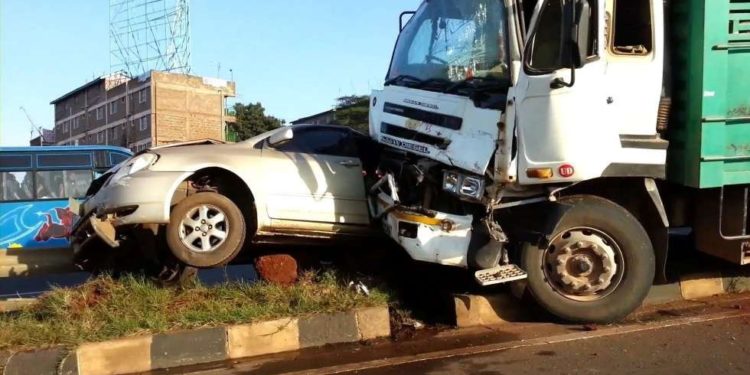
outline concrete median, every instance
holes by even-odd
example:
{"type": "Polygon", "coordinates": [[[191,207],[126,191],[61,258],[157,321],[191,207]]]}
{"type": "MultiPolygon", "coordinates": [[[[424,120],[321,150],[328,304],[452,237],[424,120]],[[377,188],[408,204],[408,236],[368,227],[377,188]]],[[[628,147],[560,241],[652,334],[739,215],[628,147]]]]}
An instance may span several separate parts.
{"type": "Polygon", "coordinates": [[[0,374],[6,374],[110,375],[134,373],[284,352],[336,343],[355,342],[390,336],[389,307],[383,306],[336,313],[319,314],[297,318],[288,318],[249,324],[173,332],[162,334],[134,337],[104,342],[84,344],[72,350],[58,348],[12,353],[0,351],[0,374]]]}
{"type": "MultiPolygon", "coordinates": [[[[684,300],[701,299],[723,294],[750,292],[750,277],[746,274],[728,274],[716,272],[712,273],[700,273],[683,275],[678,282],[660,285],[654,285],[643,303],[644,306],[661,304],[684,300]]],[[[462,294],[454,296],[456,324],[459,327],[466,327],[496,325],[522,321],[526,308],[521,301],[509,294],[481,295],[472,295],[462,294]]]]}

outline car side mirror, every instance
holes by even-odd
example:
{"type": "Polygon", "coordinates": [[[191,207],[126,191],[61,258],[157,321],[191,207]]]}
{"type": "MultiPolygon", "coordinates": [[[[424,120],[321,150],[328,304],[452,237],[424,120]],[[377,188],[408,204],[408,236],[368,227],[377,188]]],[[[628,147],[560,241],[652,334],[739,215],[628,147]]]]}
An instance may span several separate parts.
{"type": "Polygon", "coordinates": [[[290,140],[294,138],[294,132],[291,127],[287,127],[286,129],[276,132],[269,137],[268,141],[269,145],[273,147],[281,144],[290,140]]]}

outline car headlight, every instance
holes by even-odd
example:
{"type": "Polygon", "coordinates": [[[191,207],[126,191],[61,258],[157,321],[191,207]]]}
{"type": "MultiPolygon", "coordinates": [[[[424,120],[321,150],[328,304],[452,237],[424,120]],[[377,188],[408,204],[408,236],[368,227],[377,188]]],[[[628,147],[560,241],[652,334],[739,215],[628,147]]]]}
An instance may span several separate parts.
{"type": "Polygon", "coordinates": [[[466,175],[453,171],[445,171],[443,177],[443,190],[458,196],[468,198],[475,200],[480,200],[484,192],[484,181],[481,177],[466,175]]]}
{"type": "Polygon", "coordinates": [[[109,184],[114,183],[123,178],[146,168],[150,166],[155,163],[158,158],[157,154],[149,153],[143,153],[132,158],[123,163],[120,167],[110,179],[109,184]]]}

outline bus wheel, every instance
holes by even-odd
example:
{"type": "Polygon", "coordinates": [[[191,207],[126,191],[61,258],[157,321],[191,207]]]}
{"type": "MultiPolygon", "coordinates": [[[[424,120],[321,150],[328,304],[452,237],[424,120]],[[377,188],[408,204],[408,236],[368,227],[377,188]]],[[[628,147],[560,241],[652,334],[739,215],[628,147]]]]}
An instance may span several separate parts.
{"type": "Polygon", "coordinates": [[[634,216],[624,208],[608,200],[593,196],[573,196],[560,201],[571,206],[558,220],[547,244],[541,245],[525,243],[522,249],[522,264],[528,275],[528,286],[532,295],[539,304],[553,314],[566,320],[582,322],[607,323],[622,319],[640,305],[649,291],[653,281],[655,269],[655,258],[651,242],[645,230],[634,216]]]}
{"type": "Polygon", "coordinates": [[[172,211],[166,234],[168,246],[175,257],[189,266],[200,268],[216,267],[225,265],[235,258],[242,248],[245,240],[247,229],[243,215],[239,208],[227,197],[213,192],[201,192],[189,196],[177,204],[172,211]]]}

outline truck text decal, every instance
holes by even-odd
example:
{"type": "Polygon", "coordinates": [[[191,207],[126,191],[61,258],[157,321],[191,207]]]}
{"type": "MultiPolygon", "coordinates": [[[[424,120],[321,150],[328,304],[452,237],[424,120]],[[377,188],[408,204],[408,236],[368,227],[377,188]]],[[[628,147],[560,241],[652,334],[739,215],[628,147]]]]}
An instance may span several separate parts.
{"type": "Polygon", "coordinates": [[[388,144],[397,147],[403,148],[412,151],[424,154],[429,154],[429,149],[425,146],[415,144],[403,141],[389,137],[381,135],[381,143],[388,144]]]}

